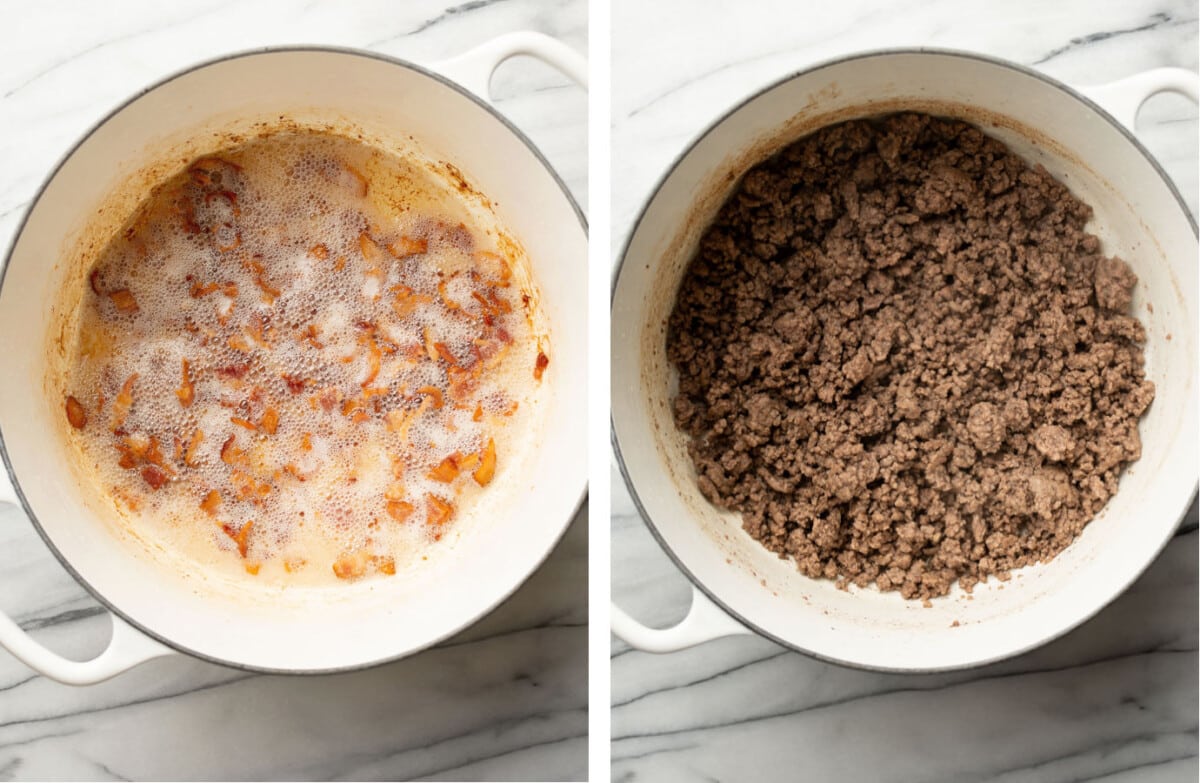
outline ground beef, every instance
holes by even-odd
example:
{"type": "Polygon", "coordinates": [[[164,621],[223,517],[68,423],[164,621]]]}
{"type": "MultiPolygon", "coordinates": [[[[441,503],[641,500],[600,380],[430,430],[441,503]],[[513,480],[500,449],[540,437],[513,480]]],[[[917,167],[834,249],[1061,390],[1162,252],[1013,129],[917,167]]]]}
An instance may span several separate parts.
{"type": "Polygon", "coordinates": [[[1000,143],[966,123],[905,112],[826,127],[750,171],[707,231],[686,273],[668,326],[667,351],[680,376],[673,417],[687,435],[700,491],[717,506],[741,513],[745,529],[771,551],[793,559],[804,574],[926,599],[1027,564],[1052,558],[1072,541],[1115,492],[1121,468],[1141,455],[1137,424],[1155,394],[1143,371],[1144,328],[1129,312],[1135,275],[1121,259],[1103,257],[1097,238],[1083,230],[1092,210],[1041,168],[1032,169],[1000,143]]]}

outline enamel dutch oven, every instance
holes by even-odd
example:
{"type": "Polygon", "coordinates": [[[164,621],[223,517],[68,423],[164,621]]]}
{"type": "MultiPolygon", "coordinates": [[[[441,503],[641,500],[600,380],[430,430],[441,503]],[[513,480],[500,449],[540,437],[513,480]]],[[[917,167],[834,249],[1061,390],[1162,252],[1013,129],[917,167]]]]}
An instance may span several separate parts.
{"type": "Polygon", "coordinates": [[[757,633],[813,656],[851,666],[890,671],[938,671],[981,665],[1037,647],[1079,625],[1115,598],[1143,572],[1171,538],[1197,489],[1197,371],[1197,226],[1169,178],[1132,133],[1135,113],[1148,96],[1170,89],[1197,101],[1197,74],[1179,69],[1154,70],[1104,87],[1076,90],[1029,68],[975,54],[933,50],[897,50],[851,56],[807,69],[756,92],[704,131],[668,170],[639,216],[621,258],[612,296],[612,436],[625,481],[650,530],[696,588],[688,616],[674,628],[651,630],[613,606],[613,632],[639,649],[666,652],[731,634],[757,633]],[[672,371],[665,355],[665,325],[683,274],[703,231],[746,170],[791,142],[827,124],[906,109],[953,117],[974,123],[1032,163],[1042,165],[1096,211],[1089,229],[1100,237],[1105,252],[1126,258],[1139,277],[1133,306],[1147,328],[1146,371],[1158,394],[1141,423],[1143,457],[1124,473],[1119,491],[1070,547],[1050,562],[1018,570],[1007,583],[994,579],[976,587],[971,597],[958,588],[928,607],[873,588],[838,590],[831,581],[811,580],[748,537],[735,514],[721,513],[699,494],[684,442],[671,417],[672,371]]]}
{"type": "Polygon", "coordinates": [[[99,657],[82,663],[65,659],[41,647],[8,617],[0,617],[0,643],[28,665],[60,681],[79,684],[99,681],[146,660],[178,651],[230,666],[284,673],[330,672],[371,666],[419,651],[474,622],[510,595],[549,554],[580,505],[586,489],[586,229],[583,215],[559,178],[531,142],[481,98],[498,63],[517,54],[533,55],[583,84],[587,77],[584,59],[564,45],[539,34],[516,32],[429,68],[367,52],[311,47],[263,50],[224,57],[172,76],[131,99],[91,130],[63,159],[36,197],[17,234],[0,281],[0,336],[6,369],[0,387],[0,434],[8,480],[0,483],[0,499],[19,503],[62,564],[114,615],[112,642],[99,657]],[[424,580],[389,579],[333,591],[292,594],[280,602],[245,600],[163,573],[161,566],[112,534],[95,499],[65,467],[71,457],[57,432],[62,404],[48,393],[46,380],[55,351],[55,298],[63,287],[78,283],[80,273],[66,260],[97,220],[119,225],[146,189],[131,191],[123,212],[111,200],[139,172],[173,173],[183,161],[208,153],[219,138],[282,119],[299,125],[353,129],[387,147],[403,148],[452,165],[494,207],[496,217],[525,249],[548,323],[553,361],[542,388],[542,435],[505,507],[456,543],[453,556],[424,580]],[[102,203],[110,214],[93,217],[102,203]]]}

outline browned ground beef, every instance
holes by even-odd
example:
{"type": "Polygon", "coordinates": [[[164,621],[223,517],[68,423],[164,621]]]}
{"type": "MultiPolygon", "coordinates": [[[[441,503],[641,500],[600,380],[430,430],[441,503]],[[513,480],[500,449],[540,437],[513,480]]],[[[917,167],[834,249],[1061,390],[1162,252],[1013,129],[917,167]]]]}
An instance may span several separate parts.
{"type": "Polygon", "coordinates": [[[714,504],[741,513],[745,529],[767,548],[792,559],[803,573],[924,598],[945,594],[957,579],[968,589],[983,578],[1055,556],[1073,540],[1116,490],[1121,468],[1141,455],[1137,421],[1154,397],[1154,385],[1143,377],[1145,329],[1129,312],[1135,275],[1121,259],[1103,257],[1097,238],[1083,230],[1092,210],[1040,168],[1032,169],[999,142],[964,123],[911,112],[826,127],[751,170],[711,224],[685,276],[669,324],[667,351],[681,378],[674,408],[676,425],[688,434],[700,489],[714,504]]]}

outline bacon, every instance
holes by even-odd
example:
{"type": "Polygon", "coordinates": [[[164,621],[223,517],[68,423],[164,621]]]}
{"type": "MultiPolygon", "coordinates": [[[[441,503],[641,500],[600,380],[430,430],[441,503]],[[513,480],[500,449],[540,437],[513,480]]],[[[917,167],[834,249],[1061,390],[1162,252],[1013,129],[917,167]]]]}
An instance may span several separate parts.
{"type": "Polygon", "coordinates": [[[226,535],[236,543],[239,554],[243,559],[247,556],[249,541],[249,536],[254,526],[253,520],[247,522],[236,531],[229,525],[223,525],[222,528],[226,535]]]}
{"type": "Polygon", "coordinates": [[[279,415],[277,410],[273,407],[267,407],[263,414],[260,424],[260,428],[268,434],[274,435],[277,430],[279,422],[279,415]]]}
{"type": "Polygon", "coordinates": [[[494,477],[496,465],[496,452],[493,438],[489,438],[488,442],[481,456],[480,466],[474,471],[473,476],[476,482],[481,486],[487,486],[494,477]]]}
{"type": "Polygon", "coordinates": [[[161,488],[167,481],[167,477],[163,470],[153,465],[149,465],[141,470],[141,476],[152,489],[157,490],[161,488]]]}
{"type": "Polygon", "coordinates": [[[114,305],[119,311],[129,313],[137,313],[139,309],[136,299],[128,289],[119,289],[108,294],[114,305]]]}
{"type": "Polygon", "coordinates": [[[419,239],[406,236],[402,236],[387,245],[387,251],[397,259],[403,259],[415,255],[427,253],[428,244],[428,240],[423,238],[419,239]]]}
{"type": "Polygon", "coordinates": [[[191,379],[189,369],[189,363],[187,359],[183,357],[182,362],[182,378],[180,387],[175,391],[180,403],[184,407],[190,407],[194,400],[194,386],[191,379]]]}
{"type": "Polygon", "coordinates": [[[544,352],[539,351],[535,364],[534,373],[534,378],[539,381],[541,380],[544,372],[549,363],[549,359],[544,352]]]}
{"type": "Polygon", "coordinates": [[[77,399],[72,396],[67,396],[65,403],[66,416],[71,426],[76,429],[81,429],[87,424],[87,417],[86,412],[83,406],[77,399]]]}
{"type": "Polygon", "coordinates": [[[454,512],[454,506],[445,500],[435,495],[427,495],[427,509],[426,522],[431,526],[441,526],[447,523],[451,518],[454,512]]]}
{"type": "Polygon", "coordinates": [[[459,461],[462,456],[456,453],[448,456],[428,473],[428,478],[444,483],[451,483],[457,478],[460,472],[459,461]]]}
{"type": "Polygon", "coordinates": [[[417,394],[427,396],[431,399],[435,409],[441,409],[444,404],[443,396],[441,390],[436,387],[430,386],[423,386],[416,390],[417,394]]]}
{"type": "Polygon", "coordinates": [[[221,498],[220,493],[216,490],[211,490],[206,495],[200,504],[200,508],[206,512],[209,516],[215,516],[217,510],[221,504],[221,498]]]}
{"type": "Polygon", "coordinates": [[[285,382],[289,390],[293,394],[298,394],[302,392],[306,384],[306,380],[298,376],[289,374],[283,374],[281,377],[285,382]]]}
{"type": "Polygon", "coordinates": [[[403,523],[410,517],[415,510],[414,506],[410,503],[398,500],[389,500],[386,505],[387,514],[398,522],[403,523]]]}
{"type": "Polygon", "coordinates": [[[113,404],[113,431],[122,429],[132,406],[134,399],[133,391],[138,374],[134,373],[129,376],[124,383],[120,392],[116,397],[113,404]]]}

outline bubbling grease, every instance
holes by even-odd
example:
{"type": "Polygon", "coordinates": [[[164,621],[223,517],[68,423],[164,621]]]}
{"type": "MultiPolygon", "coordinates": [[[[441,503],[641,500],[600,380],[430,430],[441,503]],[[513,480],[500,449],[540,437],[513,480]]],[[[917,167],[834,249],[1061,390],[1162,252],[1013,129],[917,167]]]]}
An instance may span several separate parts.
{"type": "Polygon", "coordinates": [[[548,352],[530,286],[493,232],[480,228],[459,196],[417,165],[349,139],[315,132],[275,134],[197,161],[155,189],[95,262],[79,315],[63,404],[83,464],[139,537],[184,554],[199,565],[235,565],[247,579],[314,584],[392,575],[424,559],[461,517],[481,502],[526,442],[548,352]]]}

